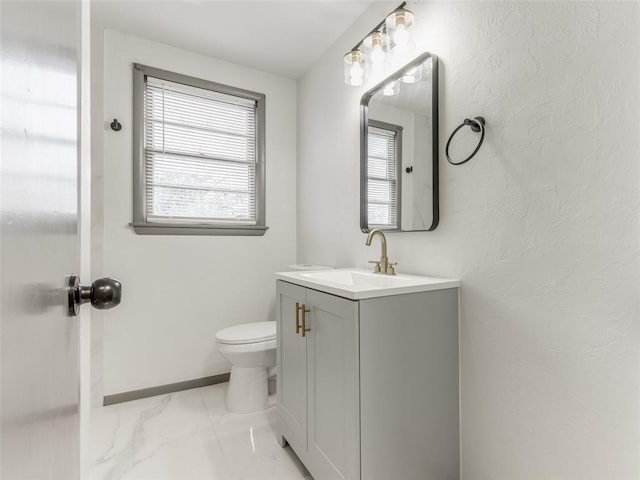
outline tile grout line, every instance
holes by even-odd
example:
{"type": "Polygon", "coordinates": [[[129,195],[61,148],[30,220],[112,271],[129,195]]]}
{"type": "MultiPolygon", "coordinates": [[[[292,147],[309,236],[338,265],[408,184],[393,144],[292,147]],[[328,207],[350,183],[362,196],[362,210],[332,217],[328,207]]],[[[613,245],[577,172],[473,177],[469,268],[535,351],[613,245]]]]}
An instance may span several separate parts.
{"type": "MultiPolygon", "coordinates": [[[[216,442],[222,454],[222,457],[228,470],[232,475],[231,480],[237,480],[238,478],[232,464],[228,461],[227,455],[220,440],[215,424],[206,402],[201,389],[198,393],[201,401],[203,405],[212,430],[215,437],[216,442]]],[[[222,414],[223,416],[226,414],[222,414]]]]}

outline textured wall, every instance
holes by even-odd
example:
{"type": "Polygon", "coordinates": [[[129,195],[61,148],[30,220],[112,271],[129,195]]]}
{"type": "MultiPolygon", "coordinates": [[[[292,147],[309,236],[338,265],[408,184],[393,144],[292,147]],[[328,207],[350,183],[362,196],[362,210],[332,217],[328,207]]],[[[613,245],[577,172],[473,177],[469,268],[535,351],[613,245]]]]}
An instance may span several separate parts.
{"type": "MultiPolygon", "coordinates": [[[[420,2],[415,6],[418,50],[429,50],[441,57],[441,145],[465,116],[484,115],[488,122],[486,143],[472,163],[454,168],[441,159],[441,223],[436,232],[389,234],[389,255],[400,271],[458,277],[462,280],[461,309],[462,465],[464,479],[640,479],[640,364],[639,359],[640,235],[640,14],[637,2],[420,2]]],[[[358,227],[358,104],[360,95],[374,83],[355,89],[342,85],[341,56],[395,5],[374,4],[299,83],[298,260],[344,266],[361,265],[379,255],[377,248],[368,249],[358,227]],[[327,142],[318,134],[322,128],[333,141],[327,142]]]]}
{"type": "Polygon", "coordinates": [[[296,86],[293,80],[249,69],[106,29],[104,39],[104,110],[101,124],[104,141],[103,169],[96,168],[97,186],[94,202],[96,222],[102,217],[102,237],[94,236],[95,256],[100,257],[94,266],[96,275],[113,275],[123,282],[123,300],[119,308],[104,313],[104,391],[106,395],[203,377],[230,371],[230,366],[216,350],[215,333],[222,328],[242,323],[275,319],[273,272],[283,269],[295,260],[295,184],[296,86]],[[132,105],[132,62],[136,62],[266,94],[266,210],[268,231],[261,237],[187,236],[137,236],[128,225],[132,217],[132,145],[131,141],[132,105]],[[108,125],[115,116],[124,126],[120,132],[113,132],[108,125]]]}

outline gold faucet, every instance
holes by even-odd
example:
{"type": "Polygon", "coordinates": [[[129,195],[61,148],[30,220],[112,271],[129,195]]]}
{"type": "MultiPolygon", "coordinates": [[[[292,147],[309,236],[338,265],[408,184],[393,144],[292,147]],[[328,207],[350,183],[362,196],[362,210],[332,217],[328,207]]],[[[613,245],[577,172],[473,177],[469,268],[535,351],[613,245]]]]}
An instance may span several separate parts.
{"type": "Polygon", "coordinates": [[[381,257],[379,261],[369,261],[369,263],[375,263],[374,273],[379,273],[389,275],[395,275],[394,267],[398,263],[390,263],[387,256],[387,249],[386,238],[384,234],[380,229],[374,229],[369,232],[366,242],[366,246],[370,246],[374,236],[379,235],[381,242],[381,257]]]}

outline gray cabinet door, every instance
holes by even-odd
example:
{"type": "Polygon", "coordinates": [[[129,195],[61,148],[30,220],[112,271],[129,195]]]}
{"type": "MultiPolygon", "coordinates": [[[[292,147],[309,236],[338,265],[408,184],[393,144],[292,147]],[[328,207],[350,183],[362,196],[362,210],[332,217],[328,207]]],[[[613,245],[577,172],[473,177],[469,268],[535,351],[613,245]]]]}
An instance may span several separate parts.
{"type": "Polygon", "coordinates": [[[307,289],[307,326],[311,329],[307,333],[308,433],[308,452],[309,470],[315,478],[324,480],[337,479],[360,479],[359,400],[358,302],[307,289]]]}
{"type": "Polygon", "coordinates": [[[31,479],[57,479],[71,480],[79,478],[79,355],[78,318],[66,317],[66,276],[79,271],[78,211],[78,102],[77,71],[78,67],[80,0],[50,2],[0,1],[1,95],[2,101],[0,187],[0,237],[1,423],[0,478],[8,480],[31,479]]]}
{"type": "Polygon", "coordinates": [[[307,448],[307,373],[306,369],[307,359],[307,337],[302,337],[301,333],[296,333],[296,304],[303,305],[306,300],[306,289],[283,281],[277,281],[277,290],[276,314],[277,322],[277,374],[278,384],[277,389],[279,425],[280,433],[300,456],[307,448]]]}

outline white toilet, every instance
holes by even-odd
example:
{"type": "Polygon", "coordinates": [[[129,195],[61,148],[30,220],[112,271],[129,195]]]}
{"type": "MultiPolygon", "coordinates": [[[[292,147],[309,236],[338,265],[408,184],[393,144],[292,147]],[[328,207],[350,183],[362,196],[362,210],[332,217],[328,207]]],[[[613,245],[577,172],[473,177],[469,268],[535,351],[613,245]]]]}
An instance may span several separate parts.
{"type": "Polygon", "coordinates": [[[230,362],[232,366],[226,401],[227,410],[236,413],[248,413],[266,409],[268,405],[268,373],[276,364],[276,321],[264,321],[237,325],[220,330],[216,335],[216,339],[218,352],[230,362]]]}
{"type": "MultiPolygon", "coordinates": [[[[248,413],[263,410],[268,407],[269,381],[270,374],[275,375],[276,357],[276,321],[266,321],[237,325],[220,330],[216,335],[217,351],[229,361],[232,365],[226,401],[226,406],[229,411],[235,413],[248,413]]],[[[323,270],[333,268],[328,266],[309,264],[288,265],[290,270],[323,270]]]]}

